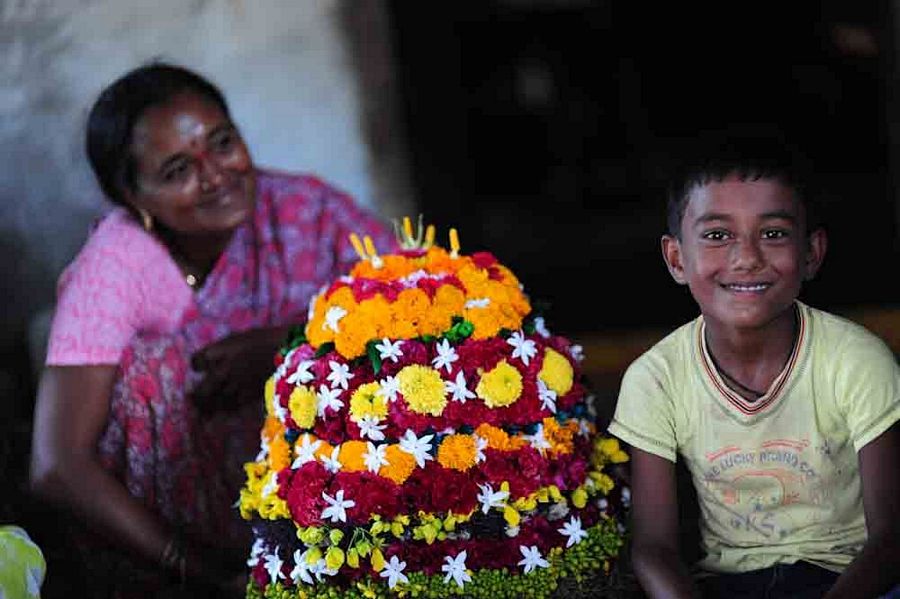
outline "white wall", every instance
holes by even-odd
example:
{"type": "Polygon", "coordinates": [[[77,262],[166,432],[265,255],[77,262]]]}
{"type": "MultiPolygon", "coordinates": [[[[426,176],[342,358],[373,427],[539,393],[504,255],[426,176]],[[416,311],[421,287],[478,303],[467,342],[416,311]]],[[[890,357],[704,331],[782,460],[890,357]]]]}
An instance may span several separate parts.
{"type": "Polygon", "coordinates": [[[0,290],[10,299],[1,322],[7,332],[18,329],[37,308],[51,301],[56,277],[80,246],[92,219],[106,209],[82,151],[85,115],[100,89],[126,71],[154,57],[181,63],[205,74],[222,88],[258,165],[315,172],[354,195],[362,204],[373,205],[370,162],[363,140],[359,95],[338,23],[339,0],[0,0],[0,263],[4,264],[0,290]]]}

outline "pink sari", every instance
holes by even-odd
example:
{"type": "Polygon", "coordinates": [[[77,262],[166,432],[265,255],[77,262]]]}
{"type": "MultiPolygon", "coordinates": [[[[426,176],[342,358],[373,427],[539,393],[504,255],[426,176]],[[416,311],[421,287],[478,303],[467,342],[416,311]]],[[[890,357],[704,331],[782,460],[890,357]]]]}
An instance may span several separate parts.
{"type": "Polygon", "coordinates": [[[178,530],[218,547],[248,547],[249,528],[233,506],[244,478],[242,464],[256,455],[263,416],[262,388],[257,401],[250,399],[238,413],[214,414],[199,413],[186,396],[201,377],[189,367],[192,354],[211,343],[243,330],[303,322],[309,301],[321,287],[348,270],[357,257],[348,240],[349,233],[369,234],[382,251],[395,246],[387,227],[354,205],[351,199],[316,178],[261,172],[258,179],[258,200],[252,221],[240,226],[196,297],[195,306],[187,311],[177,335],[138,335],[124,354],[111,400],[108,424],[97,447],[101,462],[126,485],[130,493],[178,530]]]}

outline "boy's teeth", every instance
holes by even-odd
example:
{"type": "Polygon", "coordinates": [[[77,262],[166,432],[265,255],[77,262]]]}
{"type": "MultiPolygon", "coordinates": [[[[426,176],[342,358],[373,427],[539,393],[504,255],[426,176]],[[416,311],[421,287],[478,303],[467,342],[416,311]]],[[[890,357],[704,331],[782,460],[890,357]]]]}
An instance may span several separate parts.
{"type": "Polygon", "coordinates": [[[740,291],[760,291],[765,289],[769,285],[765,284],[729,284],[728,288],[740,291]]]}

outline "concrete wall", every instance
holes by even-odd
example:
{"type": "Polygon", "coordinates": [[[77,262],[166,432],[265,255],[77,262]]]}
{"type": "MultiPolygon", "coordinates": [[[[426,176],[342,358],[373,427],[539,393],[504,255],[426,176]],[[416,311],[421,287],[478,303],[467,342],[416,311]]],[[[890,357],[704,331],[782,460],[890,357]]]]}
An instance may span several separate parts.
{"type": "MultiPolygon", "coordinates": [[[[406,211],[410,198],[398,197],[395,184],[388,199],[379,189],[383,156],[375,157],[368,147],[358,61],[345,29],[346,15],[355,0],[279,0],[0,0],[0,230],[0,285],[6,305],[0,318],[0,351],[18,344],[31,316],[52,301],[56,277],[84,241],[90,222],[107,208],[89,170],[82,148],[85,115],[100,89],[122,73],[155,56],[197,69],[222,87],[258,165],[315,172],[353,194],[362,203],[393,217],[406,211]]],[[[372,14],[383,14],[380,1],[363,3],[372,14]]],[[[387,33],[382,29],[373,36],[384,43],[387,33]]]]}

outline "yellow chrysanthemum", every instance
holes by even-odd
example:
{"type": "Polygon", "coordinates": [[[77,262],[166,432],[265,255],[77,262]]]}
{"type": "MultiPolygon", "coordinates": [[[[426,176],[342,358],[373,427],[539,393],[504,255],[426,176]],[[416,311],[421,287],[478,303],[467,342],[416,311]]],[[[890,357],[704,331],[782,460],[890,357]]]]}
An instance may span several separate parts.
{"type": "Polygon", "coordinates": [[[415,364],[404,367],[397,375],[399,388],[410,410],[420,414],[428,414],[434,416],[440,416],[447,402],[444,382],[439,373],[432,368],[415,364]]]}
{"type": "Polygon", "coordinates": [[[556,392],[558,396],[562,396],[569,392],[572,387],[574,378],[574,371],[570,362],[564,356],[552,349],[546,348],[543,362],[541,370],[538,377],[546,384],[548,388],[556,392]]]}
{"type": "Polygon", "coordinates": [[[437,460],[442,466],[462,471],[466,471],[474,465],[477,453],[475,442],[472,436],[466,435],[454,434],[444,438],[438,449],[437,460]]]}
{"type": "Polygon", "coordinates": [[[380,388],[379,382],[371,382],[359,386],[351,397],[350,404],[350,416],[352,421],[359,422],[363,417],[370,416],[382,420],[387,416],[388,410],[387,404],[385,396],[375,394],[380,388]]]}
{"type": "Polygon", "coordinates": [[[490,371],[483,374],[476,388],[476,394],[484,401],[487,406],[492,408],[508,406],[515,402],[520,397],[523,388],[521,375],[517,369],[506,362],[502,360],[490,371]]]}
{"type": "Polygon", "coordinates": [[[416,466],[415,458],[410,454],[400,448],[399,444],[393,444],[388,446],[385,453],[385,457],[387,464],[382,466],[379,471],[379,475],[388,478],[397,484],[403,484],[416,466]]]}
{"type": "Polygon", "coordinates": [[[274,375],[268,378],[264,386],[264,402],[267,415],[274,416],[274,403],[275,384],[274,375]]]}
{"type": "Polygon", "coordinates": [[[621,448],[617,439],[609,437],[598,438],[595,442],[595,462],[601,465],[608,463],[620,463],[628,461],[629,457],[621,448]]]}
{"type": "Polygon", "coordinates": [[[302,385],[294,388],[291,393],[289,399],[289,408],[291,416],[295,423],[300,427],[306,429],[310,428],[314,425],[317,412],[317,398],[315,393],[308,387],[302,385]]]}
{"type": "Polygon", "coordinates": [[[345,441],[340,447],[339,460],[342,465],[342,469],[350,472],[367,470],[363,457],[367,450],[367,446],[366,442],[357,440],[345,441]]]}

